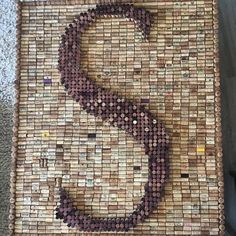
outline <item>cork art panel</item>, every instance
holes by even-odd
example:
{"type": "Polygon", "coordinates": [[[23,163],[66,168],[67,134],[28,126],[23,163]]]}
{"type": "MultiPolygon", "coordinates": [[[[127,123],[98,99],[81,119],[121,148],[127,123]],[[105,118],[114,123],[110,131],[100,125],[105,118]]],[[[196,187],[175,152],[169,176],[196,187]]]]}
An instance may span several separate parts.
{"type": "Polygon", "coordinates": [[[18,3],[18,59],[16,87],[17,102],[15,112],[14,142],[12,156],[10,228],[11,234],[18,235],[170,235],[223,235],[223,196],[221,135],[220,130],[219,81],[217,39],[217,8],[214,0],[196,1],[148,1],[119,2],[108,2],[70,0],[25,2],[18,3]]]}

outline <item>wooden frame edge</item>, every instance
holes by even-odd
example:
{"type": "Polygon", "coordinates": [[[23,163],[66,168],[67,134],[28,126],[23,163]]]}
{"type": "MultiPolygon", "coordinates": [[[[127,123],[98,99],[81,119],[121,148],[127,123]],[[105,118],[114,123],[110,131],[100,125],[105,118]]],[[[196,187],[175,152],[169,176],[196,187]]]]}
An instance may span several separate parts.
{"type": "Polygon", "coordinates": [[[224,190],[223,167],[223,156],[222,141],[221,118],[221,103],[220,80],[219,57],[219,40],[218,36],[219,30],[219,21],[218,16],[219,18],[218,9],[218,2],[217,0],[213,0],[213,32],[214,62],[214,74],[215,80],[214,84],[215,92],[215,116],[216,134],[215,138],[216,144],[216,158],[217,164],[218,182],[219,200],[218,200],[219,222],[219,235],[223,236],[225,232],[224,219],[224,190]]]}
{"type": "Polygon", "coordinates": [[[9,222],[8,226],[9,230],[9,235],[14,235],[15,227],[14,228],[15,220],[15,208],[16,190],[16,163],[18,144],[18,136],[19,114],[19,94],[20,72],[20,59],[21,37],[21,5],[22,3],[18,0],[14,3],[16,4],[16,59],[15,80],[15,102],[14,104],[13,123],[12,148],[11,151],[11,161],[10,182],[10,201],[9,218],[9,222]]]}

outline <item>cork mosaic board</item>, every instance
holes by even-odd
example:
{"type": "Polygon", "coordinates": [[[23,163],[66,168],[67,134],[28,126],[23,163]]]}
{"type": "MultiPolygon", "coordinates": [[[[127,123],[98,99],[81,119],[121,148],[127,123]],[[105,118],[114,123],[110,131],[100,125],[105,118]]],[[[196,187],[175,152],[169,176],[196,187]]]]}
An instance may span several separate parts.
{"type": "Polygon", "coordinates": [[[164,192],[155,208],[144,221],[131,228],[126,232],[109,231],[93,232],[84,232],[77,228],[68,227],[62,220],[56,218],[56,209],[60,201],[60,187],[67,190],[75,206],[82,211],[95,217],[110,218],[124,217],[134,210],[143,194],[149,174],[148,156],[145,152],[144,145],[123,130],[113,126],[108,122],[85,111],[81,105],[70,97],[65,90],[58,68],[58,51],[65,28],[82,12],[95,7],[100,2],[93,0],[63,0],[59,1],[18,2],[18,58],[16,88],[17,101],[15,106],[13,147],[12,152],[10,231],[12,235],[189,235],[224,235],[222,156],[220,122],[220,95],[218,63],[218,39],[217,7],[214,0],[182,1],[169,0],[165,1],[133,1],[134,6],[143,8],[152,14],[153,20],[148,41],[136,28],[133,22],[121,17],[100,17],[81,35],[81,66],[96,84],[122,97],[138,104],[155,116],[165,127],[169,135],[168,178],[164,186],[164,192]]]}

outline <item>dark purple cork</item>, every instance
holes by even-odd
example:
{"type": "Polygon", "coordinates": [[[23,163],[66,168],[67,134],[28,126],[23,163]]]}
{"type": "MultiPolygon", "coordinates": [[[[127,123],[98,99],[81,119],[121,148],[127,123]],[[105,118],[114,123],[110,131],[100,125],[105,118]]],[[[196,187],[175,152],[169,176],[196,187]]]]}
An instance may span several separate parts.
{"type": "Polygon", "coordinates": [[[52,84],[52,79],[46,78],[44,78],[43,81],[44,84],[47,85],[52,84]]]}

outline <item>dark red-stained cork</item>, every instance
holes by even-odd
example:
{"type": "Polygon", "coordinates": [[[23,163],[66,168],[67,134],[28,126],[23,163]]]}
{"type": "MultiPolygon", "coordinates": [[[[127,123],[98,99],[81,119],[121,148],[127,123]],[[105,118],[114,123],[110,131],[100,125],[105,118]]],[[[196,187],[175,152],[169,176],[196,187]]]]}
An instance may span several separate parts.
{"type": "Polygon", "coordinates": [[[91,23],[95,21],[98,17],[115,15],[133,20],[141,31],[146,40],[149,36],[152,19],[150,12],[142,8],[138,8],[130,4],[106,4],[104,5],[97,5],[95,9],[90,9],[86,12],[82,13],[67,27],[64,35],[62,35],[62,41],[59,50],[59,70],[61,74],[61,82],[65,87],[69,95],[73,97],[87,112],[110,122],[111,125],[116,126],[132,135],[135,139],[144,144],[145,152],[148,156],[149,160],[148,164],[149,168],[148,182],[145,185],[145,194],[141,199],[135,210],[128,215],[123,217],[109,218],[101,218],[89,216],[75,207],[65,189],[60,189],[60,203],[56,210],[56,218],[61,219],[70,227],[78,227],[82,231],[128,231],[130,227],[135,227],[138,223],[144,221],[156,207],[162,196],[165,184],[168,174],[168,152],[169,140],[164,126],[146,109],[142,106],[134,103],[97,85],[94,81],[90,80],[80,68],[80,39],[81,35],[91,23]]]}

